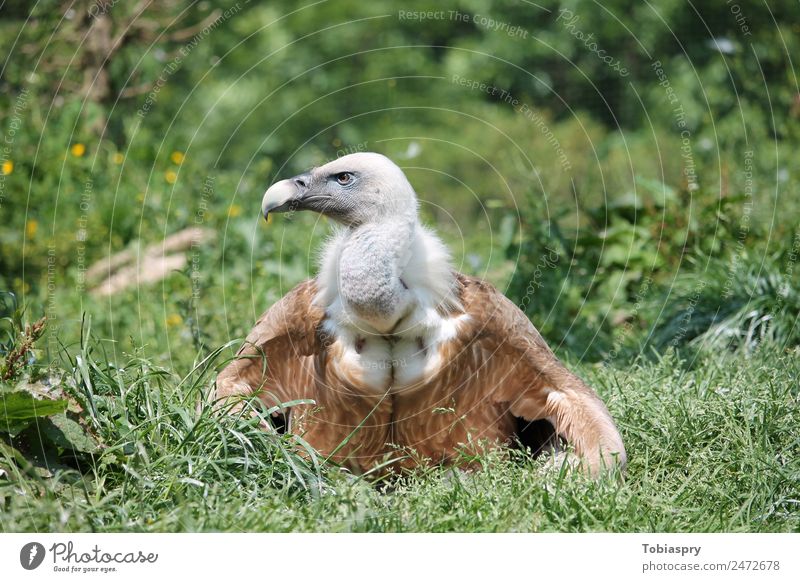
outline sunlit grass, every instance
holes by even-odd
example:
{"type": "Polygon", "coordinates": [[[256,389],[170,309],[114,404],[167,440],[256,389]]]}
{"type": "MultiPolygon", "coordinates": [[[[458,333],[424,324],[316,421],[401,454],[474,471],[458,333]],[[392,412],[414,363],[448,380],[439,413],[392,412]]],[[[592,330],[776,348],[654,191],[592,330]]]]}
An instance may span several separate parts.
{"type": "Polygon", "coordinates": [[[7,456],[0,457],[7,474],[0,481],[0,525],[3,531],[758,531],[792,531],[800,528],[800,451],[797,377],[800,371],[796,353],[779,354],[764,348],[747,361],[727,354],[707,358],[690,369],[672,356],[623,368],[594,367],[581,370],[608,403],[626,441],[630,463],[623,481],[610,477],[596,480],[547,466],[546,460],[497,453],[482,459],[482,470],[466,473],[444,468],[427,469],[389,483],[374,483],[331,466],[316,467],[291,438],[261,431],[256,417],[218,414],[206,402],[219,358],[213,353],[182,375],[156,367],[143,358],[132,357],[122,366],[111,365],[88,340],[71,361],[64,363],[65,377],[90,412],[95,431],[106,446],[98,455],[70,458],[47,478],[12,467],[7,456]]]}

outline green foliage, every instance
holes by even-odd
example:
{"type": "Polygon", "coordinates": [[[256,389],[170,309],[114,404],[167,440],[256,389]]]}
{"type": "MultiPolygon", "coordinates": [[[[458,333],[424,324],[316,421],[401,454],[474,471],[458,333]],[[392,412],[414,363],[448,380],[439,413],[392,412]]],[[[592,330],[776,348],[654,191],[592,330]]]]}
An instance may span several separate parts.
{"type": "Polygon", "coordinates": [[[795,431],[798,421],[798,356],[759,348],[748,361],[726,353],[704,355],[692,371],[673,354],[656,361],[641,361],[622,369],[591,367],[581,371],[605,399],[621,430],[630,457],[625,479],[608,478],[596,481],[547,464],[547,459],[532,460],[518,452],[500,452],[481,458],[481,470],[464,474],[440,467],[418,472],[380,487],[326,465],[318,468],[297,453],[299,443],[261,430],[258,417],[218,415],[201,402],[213,371],[208,362],[181,378],[134,356],[121,369],[86,354],[97,406],[94,421],[106,445],[85,462],[82,473],[51,465],[51,477],[22,477],[1,451],[0,464],[7,473],[0,475],[0,525],[6,531],[596,531],[758,532],[795,531],[800,525],[795,507],[800,469],[800,452],[795,431]]]}
{"type": "Polygon", "coordinates": [[[778,349],[800,345],[800,279],[792,264],[798,259],[796,248],[765,259],[745,252],[731,264],[713,260],[706,268],[704,277],[681,277],[672,288],[673,292],[660,317],[652,339],[658,347],[688,345],[693,348],[722,349],[739,349],[745,353],[750,353],[763,342],[773,343],[778,349]],[[779,266],[786,262],[789,267],[784,273],[779,266]]]}
{"type": "Polygon", "coordinates": [[[8,460],[14,460],[17,469],[41,476],[52,476],[49,465],[60,466],[62,458],[82,454],[91,454],[99,451],[100,445],[88,425],[83,409],[64,386],[62,381],[63,371],[49,370],[37,364],[36,343],[44,335],[44,319],[33,324],[23,325],[21,310],[17,309],[4,320],[9,326],[10,342],[5,346],[0,376],[0,432],[2,452],[8,460]]]}
{"type": "Polygon", "coordinates": [[[0,74],[0,217],[0,345],[0,518],[4,529],[140,531],[214,529],[401,531],[431,530],[796,531],[797,442],[796,346],[800,344],[796,224],[798,215],[800,106],[793,56],[799,50],[792,0],[743,5],[740,19],[727,3],[589,1],[536,2],[457,0],[424,22],[404,14],[433,10],[429,2],[337,0],[315,4],[163,0],[137,16],[137,3],[116,2],[101,14],[96,1],[79,0],[68,7],[54,0],[36,3],[6,2],[0,8],[0,47],[8,57],[0,74]],[[420,196],[422,217],[449,243],[457,269],[491,280],[524,310],[561,356],[602,363],[585,370],[620,422],[632,461],[627,483],[593,482],[551,471],[528,459],[486,458],[483,472],[464,479],[438,469],[405,478],[384,495],[373,486],[297,452],[302,443],[260,430],[266,412],[252,405],[254,417],[218,415],[207,403],[215,367],[232,354],[230,339],[243,337],[262,310],[316,270],[317,251],[331,227],[314,216],[300,215],[265,226],[258,215],[260,196],[269,183],[345,153],[378,150],[400,163],[420,196]],[[189,249],[186,266],[153,285],[133,285],[109,298],[96,295],[86,269],[120,250],[141,258],[141,250],[188,226],[217,232],[216,240],[189,249]],[[25,322],[16,297],[29,313],[47,314],[48,336],[25,322]]]}
{"type": "MultiPolygon", "coordinates": [[[[783,23],[794,7],[787,0],[747,8],[748,36],[725,4],[687,9],[676,0],[653,6],[583,1],[541,3],[542,9],[516,2],[456,1],[440,17],[423,22],[402,16],[394,3],[340,0],[302,8],[290,3],[161,2],[136,19],[133,4],[117,3],[99,18],[95,2],[77,2],[69,18],[62,18],[57,3],[38,4],[32,20],[25,5],[6,4],[0,26],[0,44],[10,55],[20,45],[37,53],[38,70],[32,75],[26,59],[12,58],[2,74],[6,137],[15,128],[10,156],[14,170],[4,178],[6,227],[0,235],[0,273],[7,288],[44,295],[47,275],[68,277],[109,252],[192,224],[198,215],[209,228],[226,229],[230,207],[255,219],[258,195],[277,174],[287,175],[356,147],[383,151],[407,165],[431,219],[455,238],[469,225],[479,235],[465,242],[467,255],[478,249],[478,266],[507,273],[493,258],[504,250],[488,238],[495,212],[485,216],[485,204],[496,201],[512,213],[531,188],[571,228],[584,207],[599,209],[636,190],[642,178],[683,191],[686,185],[675,106],[683,107],[702,190],[667,218],[678,223],[698,220],[697,208],[713,208],[725,196],[716,185],[739,189],[743,150],[758,151],[753,168],[759,179],[755,200],[764,221],[772,218],[769,194],[779,164],[796,171],[796,161],[780,155],[772,142],[798,138],[798,109],[792,105],[796,91],[788,59],[798,40],[783,23]],[[544,120],[543,127],[495,94],[454,83],[454,74],[505,91],[544,120]],[[577,33],[588,35],[629,72],[625,77],[598,57],[577,33]],[[651,65],[659,60],[678,101],[671,104],[651,65]],[[565,171],[542,128],[552,131],[572,167],[565,171]],[[216,179],[211,200],[198,195],[209,175],[216,179]],[[484,19],[518,28],[518,35],[490,28],[484,19]],[[453,176],[413,169],[419,159],[453,176]],[[169,161],[174,150],[186,155],[181,165],[169,161]],[[723,52],[711,40],[727,39],[723,52]],[[89,33],[96,43],[76,42],[89,33]],[[113,54],[100,55],[107,40],[113,54]],[[61,58],[76,51],[70,64],[61,58]]],[[[426,2],[405,3],[403,13],[431,9],[426,2]]]]}
{"type": "Polygon", "coordinates": [[[63,399],[38,399],[30,392],[24,389],[16,390],[4,390],[0,394],[0,429],[13,437],[40,417],[46,417],[62,413],[67,407],[67,401],[63,399]]]}

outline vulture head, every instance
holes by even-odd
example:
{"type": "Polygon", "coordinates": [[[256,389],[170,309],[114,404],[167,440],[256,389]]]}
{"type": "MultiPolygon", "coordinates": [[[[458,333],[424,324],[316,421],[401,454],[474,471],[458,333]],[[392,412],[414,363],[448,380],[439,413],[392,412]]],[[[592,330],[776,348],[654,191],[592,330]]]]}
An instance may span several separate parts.
{"type": "Polygon", "coordinates": [[[356,226],[389,218],[416,216],[417,202],[415,193],[402,170],[389,159],[381,154],[364,152],[347,155],[304,173],[275,183],[265,192],[262,203],[262,212],[265,218],[270,214],[298,210],[308,210],[315,211],[347,226],[356,226]]]}

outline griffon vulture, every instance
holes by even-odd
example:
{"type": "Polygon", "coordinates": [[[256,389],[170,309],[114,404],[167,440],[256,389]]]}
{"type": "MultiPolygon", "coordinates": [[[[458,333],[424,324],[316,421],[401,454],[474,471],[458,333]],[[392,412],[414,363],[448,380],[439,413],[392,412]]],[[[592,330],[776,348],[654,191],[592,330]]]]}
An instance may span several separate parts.
{"type": "Polygon", "coordinates": [[[287,409],[287,431],[302,436],[315,450],[358,472],[389,466],[406,468],[423,463],[457,463],[489,447],[513,442],[519,419],[549,421],[561,438],[573,446],[584,467],[595,474],[605,467],[626,465],[626,455],[620,435],[602,400],[558,360],[526,316],[490,284],[454,271],[445,245],[419,221],[416,194],[402,170],[382,154],[357,152],[272,185],[263,196],[262,214],[311,209],[342,225],[324,248],[318,276],[297,286],[262,315],[234,360],[217,377],[217,399],[256,394],[269,407],[301,400],[314,400],[287,409]]]}

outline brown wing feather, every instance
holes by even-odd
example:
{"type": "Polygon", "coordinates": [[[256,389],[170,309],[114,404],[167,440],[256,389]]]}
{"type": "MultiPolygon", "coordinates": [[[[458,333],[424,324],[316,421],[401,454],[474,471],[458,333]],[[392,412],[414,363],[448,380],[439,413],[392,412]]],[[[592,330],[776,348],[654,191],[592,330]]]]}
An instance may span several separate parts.
{"type": "Polygon", "coordinates": [[[494,380],[490,387],[492,401],[506,405],[512,414],[530,421],[546,418],[568,442],[574,445],[577,452],[586,461],[591,472],[596,473],[605,465],[626,465],[626,455],[620,435],[604,403],[583,381],[564,367],[526,316],[516,305],[489,284],[474,278],[459,275],[462,291],[462,302],[467,313],[471,316],[474,347],[487,355],[486,375],[494,380]]]}
{"type": "Polygon", "coordinates": [[[324,311],[312,303],[317,290],[315,282],[311,280],[301,283],[264,313],[246,339],[236,358],[217,377],[217,398],[222,402],[230,398],[256,394],[268,407],[300,400],[314,400],[314,405],[302,404],[291,408],[289,431],[305,439],[314,449],[355,470],[365,470],[379,463],[385,452],[388,438],[392,403],[379,397],[355,394],[339,372],[329,362],[328,351],[339,347],[332,338],[326,338],[319,329],[324,317],[324,311]]]}
{"type": "Polygon", "coordinates": [[[317,328],[324,314],[322,310],[312,304],[316,289],[313,281],[305,281],[296,287],[265,312],[248,335],[235,360],[218,375],[217,382],[217,399],[258,393],[269,406],[313,396],[313,363],[310,359],[317,351],[317,328]]]}

